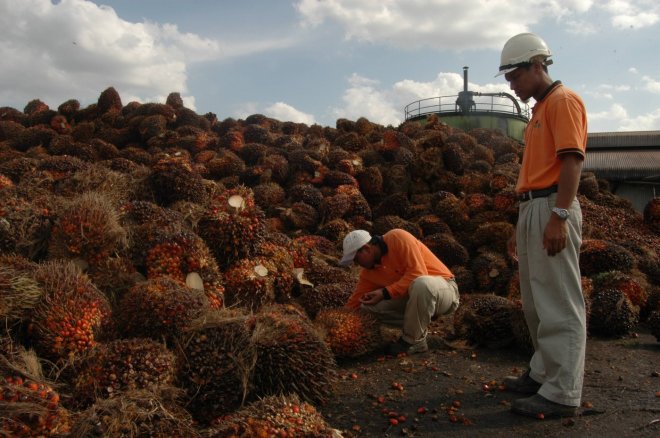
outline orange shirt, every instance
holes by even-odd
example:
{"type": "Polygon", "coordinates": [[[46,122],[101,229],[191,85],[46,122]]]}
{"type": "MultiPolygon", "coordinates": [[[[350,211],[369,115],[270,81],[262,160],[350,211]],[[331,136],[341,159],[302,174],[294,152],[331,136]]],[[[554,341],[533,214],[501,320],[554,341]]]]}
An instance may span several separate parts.
{"type": "Polygon", "coordinates": [[[405,296],[412,281],[418,277],[427,275],[438,276],[448,279],[455,278],[450,270],[432,252],[429,248],[407,231],[400,229],[393,229],[383,235],[383,239],[387,247],[387,252],[382,255],[380,262],[371,269],[362,268],[356,288],[346,304],[347,307],[360,308],[360,297],[369,292],[383,287],[387,288],[391,298],[399,298],[405,296]]]}
{"type": "Polygon", "coordinates": [[[546,188],[558,183],[561,163],[559,157],[563,154],[571,153],[578,154],[584,159],[587,140],[587,124],[586,109],[580,97],[574,92],[557,81],[552,86],[548,93],[533,107],[533,115],[525,130],[525,149],[521,168],[516,188],[517,193],[546,188]]]}

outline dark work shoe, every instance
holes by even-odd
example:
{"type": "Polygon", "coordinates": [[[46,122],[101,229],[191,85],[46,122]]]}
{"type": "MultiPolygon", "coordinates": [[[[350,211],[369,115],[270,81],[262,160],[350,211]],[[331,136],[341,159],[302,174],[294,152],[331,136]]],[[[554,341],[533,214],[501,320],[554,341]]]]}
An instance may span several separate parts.
{"type": "Polygon", "coordinates": [[[405,341],[401,337],[395,342],[390,344],[385,347],[385,353],[389,355],[396,356],[401,353],[412,354],[427,352],[429,348],[427,342],[425,338],[415,343],[411,344],[405,341]]]}
{"type": "Polygon", "coordinates": [[[536,394],[542,385],[542,384],[536,381],[530,377],[530,370],[527,370],[524,374],[519,377],[512,376],[508,376],[504,378],[503,383],[505,390],[525,394],[536,394]]]}
{"type": "Polygon", "coordinates": [[[545,398],[539,394],[536,394],[530,397],[516,400],[511,404],[511,411],[517,414],[542,419],[547,418],[572,417],[577,415],[578,407],[565,405],[553,402],[545,398]]]}

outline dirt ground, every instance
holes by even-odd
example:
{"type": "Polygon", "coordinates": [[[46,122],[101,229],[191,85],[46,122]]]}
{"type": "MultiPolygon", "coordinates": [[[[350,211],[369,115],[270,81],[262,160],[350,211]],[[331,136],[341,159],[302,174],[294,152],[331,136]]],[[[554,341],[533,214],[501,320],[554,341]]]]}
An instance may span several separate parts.
{"type": "Polygon", "coordinates": [[[430,352],[395,358],[375,354],[339,363],[341,380],[332,399],[320,409],[328,422],[346,437],[367,436],[382,437],[409,436],[508,437],[547,436],[660,437],[660,349],[660,343],[643,328],[623,339],[607,339],[592,337],[588,338],[583,401],[580,415],[572,419],[535,419],[518,416],[510,412],[510,404],[518,395],[502,391],[500,385],[504,376],[521,373],[527,366],[528,356],[514,349],[491,350],[444,342],[448,321],[435,322],[429,337],[430,352]],[[389,422],[396,417],[396,426],[389,422]]]}

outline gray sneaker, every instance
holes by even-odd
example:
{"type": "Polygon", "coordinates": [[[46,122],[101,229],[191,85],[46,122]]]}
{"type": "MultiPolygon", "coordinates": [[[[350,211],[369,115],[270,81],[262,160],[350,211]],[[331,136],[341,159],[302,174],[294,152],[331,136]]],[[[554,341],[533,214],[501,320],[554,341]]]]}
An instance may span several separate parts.
{"type": "Polygon", "coordinates": [[[536,394],[530,397],[516,400],[511,404],[511,411],[517,414],[537,418],[546,418],[569,417],[577,416],[578,407],[565,405],[553,402],[545,398],[539,394],[536,394]]]}
{"type": "Polygon", "coordinates": [[[397,341],[386,346],[385,353],[389,355],[396,356],[401,353],[412,354],[427,352],[429,350],[427,342],[425,338],[415,343],[411,344],[405,341],[401,337],[397,341]]]}
{"type": "Polygon", "coordinates": [[[524,374],[518,377],[512,376],[508,376],[504,378],[503,383],[505,390],[525,394],[536,394],[542,385],[542,384],[536,381],[530,377],[530,370],[527,370],[524,374]]]}

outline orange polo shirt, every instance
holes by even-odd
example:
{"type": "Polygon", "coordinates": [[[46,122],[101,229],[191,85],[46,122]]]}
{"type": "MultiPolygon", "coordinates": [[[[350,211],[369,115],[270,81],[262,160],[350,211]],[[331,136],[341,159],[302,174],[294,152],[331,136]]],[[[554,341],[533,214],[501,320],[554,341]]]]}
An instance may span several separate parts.
{"type": "Polygon", "coordinates": [[[454,279],[453,273],[435,256],[429,248],[407,231],[400,229],[393,229],[383,235],[383,239],[387,247],[387,251],[381,258],[380,262],[371,269],[362,268],[356,288],[346,304],[347,307],[360,308],[360,298],[368,292],[385,287],[390,294],[391,298],[400,298],[405,296],[412,281],[421,276],[441,276],[446,279],[454,279]]]}
{"type": "Polygon", "coordinates": [[[583,102],[577,94],[556,81],[544,97],[533,107],[531,119],[525,129],[525,149],[521,168],[516,188],[517,193],[547,188],[558,183],[559,179],[561,163],[561,155],[570,153],[577,154],[584,159],[587,140],[587,123],[586,110],[583,102]]]}

